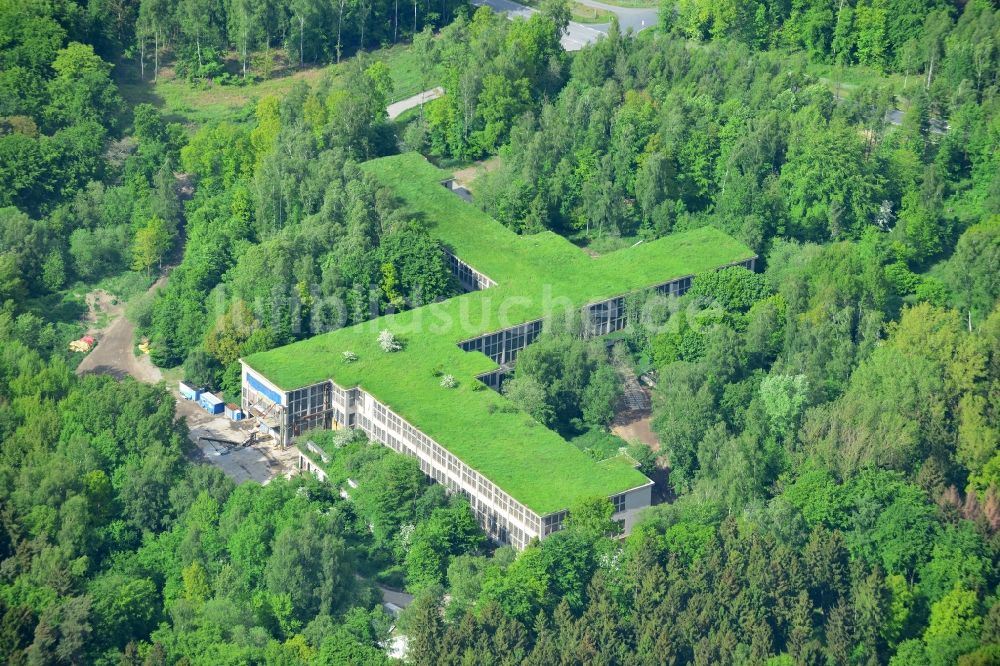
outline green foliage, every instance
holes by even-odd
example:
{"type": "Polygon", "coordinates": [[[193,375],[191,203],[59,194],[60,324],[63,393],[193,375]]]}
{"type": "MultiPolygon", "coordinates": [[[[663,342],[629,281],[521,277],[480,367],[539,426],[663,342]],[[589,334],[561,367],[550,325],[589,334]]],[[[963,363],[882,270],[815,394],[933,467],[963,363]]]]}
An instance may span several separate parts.
{"type": "Polygon", "coordinates": [[[628,444],[623,439],[602,428],[595,427],[572,439],[571,443],[588,453],[596,460],[604,460],[619,455],[619,450],[628,444]]]}
{"type": "Polygon", "coordinates": [[[253,148],[247,131],[231,124],[222,123],[203,128],[191,138],[181,151],[181,165],[186,172],[199,178],[201,186],[207,189],[231,187],[239,179],[249,174],[253,163],[253,148]]]}
{"type": "Polygon", "coordinates": [[[418,525],[410,538],[409,547],[405,558],[408,572],[408,589],[415,591],[443,584],[453,557],[477,550],[484,542],[484,537],[467,502],[458,499],[448,507],[434,509],[429,518],[418,525]]]}
{"type": "MultiPolygon", "coordinates": [[[[378,250],[383,272],[390,266],[400,285],[390,291],[398,291],[397,303],[400,296],[415,305],[436,301],[452,295],[458,290],[453,276],[445,261],[440,242],[436,241],[424,230],[411,223],[383,237],[378,250]]],[[[386,300],[393,301],[386,289],[386,300]]]]}
{"type": "Polygon", "coordinates": [[[283,624],[282,630],[287,634],[318,614],[331,614],[345,607],[349,600],[355,583],[346,547],[338,533],[336,516],[324,519],[308,515],[300,524],[288,526],[276,534],[272,552],[264,571],[267,588],[272,595],[286,595],[290,604],[290,618],[278,620],[283,624]]]}
{"type": "Polygon", "coordinates": [[[932,605],[929,622],[923,638],[929,663],[934,665],[951,663],[957,656],[967,651],[976,645],[982,622],[979,612],[979,601],[975,592],[966,590],[961,587],[956,587],[939,601],[932,605]]]}
{"type": "MultiPolygon", "coordinates": [[[[133,258],[148,272],[182,230],[188,246],[165,291],[136,317],[154,342],[154,359],[231,390],[238,383],[236,358],[371,316],[367,292],[396,309],[456,293],[432,226],[465,220],[445,207],[416,222],[348,160],[395,150],[384,109],[401,74],[360,59],[344,67],[342,80],[263,99],[246,124],[212,124],[186,135],[147,104],[135,107],[131,131],[107,64],[137,58],[156,75],[167,49],[179,74],[221,83],[220,54],[235,46],[247,77],[270,74],[278,46],[300,63],[325,61],[450,20],[455,3],[407,7],[361,3],[264,5],[188,0],[111,9],[63,3],[0,7],[0,307],[0,651],[17,663],[384,663],[388,623],[365,579],[377,572],[405,572],[411,589],[424,588],[405,627],[415,663],[491,660],[515,663],[813,663],[974,664],[995,662],[998,506],[996,217],[998,197],[996,7],[977,0],[955,7],[905,1],[843,3],[686,0],[661,10],[661,28],[713,45],[618,32],[569,57],[557,46],[567,9],[551,3],[529,20],[507,21],[484,10],[418,42],[424,89],[442,71],[447,95],[425,108],[406,141],[442,156],[465,159],[503,152],[500,166],[476,184],[476,201],[518,233],[548,229],[623,245],[645,238],[632,257],[669,232],[717,225],[767,256],[763,276],[734,268],[695,278],[692,293],[624,336],[633,353],[656,359],[654,422],[677,501],[653,509],[623,544],[606,539],[610,505],[600,497],[573,511],[562,530],[516,556],[508,547],[480,557],[483,537],[467,505],[428,485],[412,462],[353,439],[331,441],[330,479],[359,482],[345,502],[332,487],[307,479],[235,486],[216,469],[188,461],[172,398],[161,388],[71,374],[64,345],[81,327],[52,321],[67,286],[121,275],[133,258]],[[187,173],[197,189],[183,216],[174,171],[187,173]],[[904,111],[901,128],[884,122],[892,100],[904,111]],[[832,85],[815,74],[879,85],[832,85]]],[[[609,420],[618,393],[615,367],[576,336],[558,332],[525,351],[507,391],[513,402],[569,435],[609,420]]],[[[525,256],[483,235],[483,262],[517,274],[525,256]]],[[[546,236],[531,236],[532,262],[550,260],[574,280],[571,255],[548,253],[546,236]]],[[[617,447],[596,426],[578,443],[596,457],[617,447]]],[[[358,345],[357,373],[366,372],[367,351],[358,345]]],[[[509,437],[499,416],[489,434],[509,437]]]]}
{"type": "Polygon", "coordinates": [[[741,267],[731,267],[718,271],[705,273],[696,277],[688,293],[693,298],[703,297],[717,302],[725,309],[733,311],[747,311],[758,301],[764,298],[767,294],[763,276],[741,267]]]}
{"type": "Polygon", "coordinates": [[[366,67],[361,59],[349,64],[343,87],[334,90],[326,102],[328,123],[326,130],[332,144],[339,146],[362,158],[368,158],[385,152],[384,139],[384,130],[387,117],[386,106],[392,95],[392,81],[386,65],[380,61],[366,67]]]}
{"type": "Polygon", "coordinates": [[[581,421],[593,426],[607,426],[613,418],[616,406],[622,392],[621,381],[616,370],[595,346],[591,346],[568,329],[553,327],[518,355],[517,373],[504,386],[505,395],[516,405],[546,425],[567,434],[577,430],[581,421]]]}
{"type": "Polygon", "coordinates": [[[984,590],[993,567],[981,535],[970,521],[963,520],[956,526],[950,526],[944,530],[934,544],[930,559],[921,571],[921,589],[931,603],[938,601],[957,586],[974,591],[984,590]]]}
{"type": "Polygon", "coordinates": [[[652,425],[670,461],[671,483],[675,488],[686,489],[693,480],[697,467],[698,445],[706,431],[715,423],[714,400],[711,389],[704,380],[698,367],[690,363],[679,362],[666,366],[660,373],[660,388],[656,394],[657,410],[652,425]]]}
{"type": "Polygon", "coordinates": [[[219,387],[220,375],[220,365],[203,350],[197,349],[189,353],[183,364],[185,380],[198,387],[219,387]]]}
{"type": "Polygon", "coordinates": [[[384,456],[372,464],[366,475],[353,494],[361,512],[367,516],[379,538],[389,538],[405,524],[412,523],[415,518],[413,504],[421,492],[423,484],[423,476],[415,459],[393,456],[384,456]]]}
{"type": "Polygon", "coordinates": [[[772,374],[764,378],[760,386],[760,394],[762,405],[770,420],[771,427],[774,432],[784,438],[788,438],[797,430],[799,419],[808,400],[808,385],[805,375],[792,376],[772,374]]]}
{"type": "Polygon", "coordinates": [[[993,269],[1000,260],[997,255],[999,245],[997,240],[1000,236],[1000,218],[994,216],[968,228],[958,240],[954,254],[946,264],[946,281],[954,297],[955,306],[972,317],[984,318],[993,307],[1000,294],[1000,286],[997,282],[997,271],[993,269]]]}
{"type": "Polygon", "coordinates": [[[705,350],[704,335],[697,329],[689,323],[688,313],[681,311],[669,319],[668,326],[672,329],[656,335],[651,341],[651,349],[655,366],[661,368],[677,361],[692,362],[699,360],[704,354],[705,350]]]}
{"type": "Polygon", "coordinates": [[[121,103],[117,90],[110,78],[111,65],[95,54],[93,46],[72,42],[59,51],[51,65],[56,75],[48,82],[50,101],[46,114],[47,121],[57,126],[74,124],[83,121],[92,120],[107,128],[114,128],[121,103]]]}
{"type": "Polygon", "coordinates": [[[905,311],[889,342],[878,349],[858,367],[843,398],[829,408],[818,411],[809,418],[807,441],[825,456],[833,455],[833,445],[841,461],[835,465],[846,473],[871,463],[914,471],[931,452],[930,442],[938,436],[934,433],[957,432],[953,416],[963,394],[978,391],[984,359],[976,344],[968,338],[955,311],[936,310],[925,303],[905,311]],[[846,444],[834,444],[834,438],[846,444]]]}
{"type": "Polygon", "coordinates": [[[153,265],[161,262],[163,256],[169,248],[171,241],[165,220],[154,216],[146,225],[137,231],[133,246],[133,254],[132,269],[137,270],[145,270],[148,274],[153,265]]]}
{"type": "Polygon", "coordinates": [[[429,104],[426,117],[431,153],[463,159],[476,157],[495,150],[505,143],[517,117],[536,107],[543,92],[553,90],[560,77],[559,68],[563,53],[559,41],[561,30],[555,19],[546,12],[536,13],[526,20],[509,21],[481,7],[469,21],[460,19],[443,31],[444,46],[438,51],[445,66],[445,95],[429,104]]]}
{"type": "Polygon", "coordinates": [[[566,529],[573,531],[592,541],[615,532],[615,528],[611,518],[614,511],[613,507],[608,499],[603,497],[595,497],[580,501],[569,509],[569,515],[566,521],[566,529]]]}

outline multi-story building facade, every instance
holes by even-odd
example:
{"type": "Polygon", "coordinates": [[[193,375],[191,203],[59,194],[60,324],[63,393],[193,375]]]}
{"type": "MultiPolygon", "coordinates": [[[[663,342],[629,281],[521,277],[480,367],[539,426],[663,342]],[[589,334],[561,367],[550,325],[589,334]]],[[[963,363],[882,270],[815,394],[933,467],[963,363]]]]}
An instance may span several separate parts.
{"type": "MultiPolygon", "coordinates": [[[[653,291],[670,296],[684,295],[697,272],[735,266],[753,269],[755,257],[751,251],[719,231],[704,229],[648,243],[640,250],[622,250],[619,257],[590,260],[564,239],[551,235],[519,237],[438,186],[437,171],[418,158],[403,156],[375,161],[389,173],[405,166],[407,178],[420,184],[411,203],[444,221],[435,231],[444,245],[445,259],[466,295],[327,334],[242,360],[242,408],[284,447],[310,429],[360,428],[371,440],[418,459],[422,471],[451,492],[466,495],[483,529],[495,540],[521,548],[560,529],[573,502],[592,495],[608,497],[614,508],[613,516],[626,534],[651,500],[652,482],[619,457],[598,463],[485,387],[497,390],[521,351],[542,333],[545,318],[576,310],[582,314],[586,335],[603,336],[628,326],[628,297],[653,291]],[[373,343],[378,330],[394,330],[409,338],[401,352],[386,352],[373,343]],[[457,388],[446,388],[437,377],[450,368],[462,369],[457,388]],[[560,306],[546,304],[553,293],[560,306]]],[[[302,467],[322,472],[307,455],[302,467]]]]}
{"type": "MultiPolygon", "coordinates": [[[[259,394],[256,387],[265,386],[269,394],[279,396],[279,402],[289,407],[281,413],[286,414],[295,434],[316,428],[357,428],[364,432],[368,438],[403,454],[418,458],[421,471],[451,492],[466,495],[481,526],[493,540],[523,549],[532,538],[542,538],[560,529],[567,514],[566,510],[543,514],[531,510],[364,390],[357,388],[344,389],[330,380],[288,393],[271,386],[244,363],[243,368],[243,405],[254,405],[271,398],[259,394]],[[307,414],[319,411],[325,415],[321,422],[311,421],[307,414]]],[[[614,508],[613,518],[627,534],[641,509],[650,505],[653,481],[648,480],[610,497],[614,508]]],[[[325,480],[325,472],[307,456],[301,455],[300,467],[325,480]]],[[[323,451],[313,445],[315,457],[324,455],[323,451]]]]}

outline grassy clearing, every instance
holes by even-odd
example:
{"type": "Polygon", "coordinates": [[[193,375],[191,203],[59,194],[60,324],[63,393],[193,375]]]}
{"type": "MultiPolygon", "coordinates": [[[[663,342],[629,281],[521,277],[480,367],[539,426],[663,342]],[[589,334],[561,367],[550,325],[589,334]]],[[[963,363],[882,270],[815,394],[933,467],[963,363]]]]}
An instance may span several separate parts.
{"type": "Polygon", "coordinates": [[[59,324],[69,324],[83,329],[81,322],[87,311],[85,300],[86,291],[81,292],[79,288],[75,287],[68,290],[39,296],[25,300],[24,311],[35,314],[43,320],[59,324]]]}
{"type": "Polygon", "coordinates": [[[636,236],[628,236],[624,237],[620,236],[606,235],[590,238],[584,235],[580,235],[571,239],[588,253],[594,256],[602,256],[619,250],[626,249],[643,241],[636,236]]]}
{"type": "Polygon", "coordinates": [[[571,9],[571,20],[575,21],[579,23],[590,24],[609,23],[614,13],[611,11],[590,6],[575,2],[571,9]]]}
{"type": "MultiPolygon", "coordinates": [[[[288,68],[269,79],[242,85],[223,85],[210,81],[194,83],[175,77],[170,67],[162,67],[158,81],[139,81],[138,69],[132,64],[122,64],[117,68],[120,93],[131,106],[141,103],[149,103],[160,109],[170,121],[200,124],[222,120],[238,122],[252,118],[256,101],[267,95],[285,96],[300,80],[313,86],[328,74],[334,77],[334,85],[346,66],[345,61],[338,65],[327,65],[302,69],[288,68]]],[[[423,80],[429,81],[429,88],[440,83],[440,72],[436,70],[424,76],[415,52],[407,45],[401,44],[367,53],[363,57],[386,62],[391,72],[395,88],[392,101],[409,97],[423,90],[423,80]]],[[[227,71],[239,70],[236,53],[231,53],[225,62],[227,71]]]]}
{"type": "MultiPolygon", "coordinates": [[[[168,387],[176,389],[177,383],[184,380],[184,371],[182,366],[176,366],[172,368],[161,369],[161,376],[168,387]]],[[[136,350],[137,355],[142,353],[136,350]]]]}
{"type": "Polygon", "coordinates": [[[141,294],[145,293],[154,282],[158,276],[135,271],[126,271],[118,275],[102,279],[96,286],[112,294],[120,301],[128,301],[141,294]]]}
{"type": "Polygon", "coordinates": [[[887,74],[866,66],[856,65],[845,67],[825,64],[809,63],[806,67],[806,71],[827,85],[837,95],[844,98],[850,97],[853,92],[860,87],[888,87],[895,95],[906,98],[908,92],[913,90],[920,85],[921,77],[912,75],[908,77],[900,74],[887,74]]]}
{"type": "Polygon", "coordinates": [[[473,378],[497,368],[485,354],[461,352],[457,342],[521,323],[578,310],[588,304],[752,257],[753,251],[712,227],[677,234],[594,259],[561,237],[550,232],[521,237],[439,185],[448,175],[415,153],[369,161],[363,168],[393,190],[408,210],[457,255],[498,282],[498,286],[318,336],[244,359],[249,366],[286,391],[330,379],[345,388],[360,386],[531,509],[541,514],[563,509],[586,496],[614,494],[646,483],[645,477],[627,465],[602,466],[473,378]],[[405,347],[389,354],[378,348],[377,336],[382,329],[391,330],[405,347]],[[452,374],[460,383],[455,389],[440,386],[440,374],[452,374]],[[342,360],[344,351],[354,352],[358,360],[349,363],[342,360]],[[540,470],[558,472],[538,481],[540,470]]]}
{"type": "Polygon", "coordinates": [[[424,72],[416,52],[408,45],[400,45],[374,52],[371,57],[385,61],[391,71],[394,87],[391,102],[398,101],[439,85],[443,79],[443,73],[438,67],[428,73],[424,72]]]}
{"type": "MultiPolygon", "coordinates": [[[[573,2],[570,7],[570,20],[578,23],[591,24],[598,24],[609,23],[614,13],[611,11],[583,4],[578,2],[573,2]]],[[[539,9],[541,5],[541,0],[519,0],[520,3],[534,8],[539,9]]]]}

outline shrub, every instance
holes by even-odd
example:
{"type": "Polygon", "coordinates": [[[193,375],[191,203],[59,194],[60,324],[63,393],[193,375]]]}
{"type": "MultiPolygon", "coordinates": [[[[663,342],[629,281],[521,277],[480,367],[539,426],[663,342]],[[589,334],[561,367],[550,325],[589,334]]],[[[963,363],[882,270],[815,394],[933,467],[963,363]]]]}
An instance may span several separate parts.
{"type": "Polygon", "coordinates": [[[402,346],[391,331],[384,329],[379,333],[378,340],[379,345],[383,351],[389,353],[399,351],[402,347],[402,346]]]}

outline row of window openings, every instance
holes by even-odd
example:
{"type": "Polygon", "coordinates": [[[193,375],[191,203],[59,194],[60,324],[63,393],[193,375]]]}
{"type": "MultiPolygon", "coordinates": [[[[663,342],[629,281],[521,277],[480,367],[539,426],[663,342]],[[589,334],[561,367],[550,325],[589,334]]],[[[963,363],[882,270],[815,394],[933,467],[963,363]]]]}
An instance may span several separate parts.
{"type": "Polygon", "coordinates": [[[490,287],[495,286],[495,282],[477,271],[453,254],[447,253],[450,268],[452,272],[458,279],[462,285],[472,291],[485,289],[490,287]]]}
{"type": "Polygon", "coordinates": [[[289,413],[295,418],[305,414],[328,410],[330,405],[330,385],[327,381],[321,384],[294,391],[289,394],[289,413]]]}
{"type": "MultiPolygon", "coordinates": [[[[486,500],[493,503],[503,512],[524,524],[527,518],[524,508],[478,474],[474,474],[470,468],[438,445],[434,444],[434,450],[428,452],[437,466],[425,458],[420,458],[420,466],[423,472],[453,492],[460,492],[472,499],[473,506],[482,509],[489,506],[486,500]],[[453,474],[460,474],[464,483],[470,487],[475,487],[479,494],[472,496],[444,472],[446,467],[453,474]]],[[[417,454],[395,437],[363,415],[350,414],[351,426],[356,425],[377,441],[400,453],[412,455],[417,454]]],[[[541,532],[543,536],[562,529],[566,511],[544,517],[541,522],[541,532]]],[[[320,416],[295,422],[295,434],[314,428],[330,425],[320,416]]],[[[620,494],[611,498],[615,515],[625,509],[625,494],[620,494]]],[[[376,413],[390,415],[401,421],[399,417],[376,401],[376,413]]],[[[333,414],[342,423],[343,414],[334,409],[333,414]]],[[[510,526],[520,532],[519,528],[510,526]]]]}
{"type": "Polygon", "coordinates": [[[477,351],[483,353],[497,363],[513,362],[519,352],[534,341],[542,330],[542,321],[540,320],[462,342],[459,346],[465,351],[477,351]]]}
{"type": "MultiPolygon", "coordinates": [[[[429,461],[421,464],[436,473],[427,473],[436,480],[449,486],[453,490],[461,490],[445,473],[445,469],[453,476],[460,477],[467,486],[475,488],[479,496],[487,499],[507,514],[524,523],[527,515],[523,505],[515,501],[466,465],[445,449],[408,424],[381,403],[373,400],[375,416],[384,423],[388,422],[396,426],[396,430],[410,436],[410,442],[417,441],[413,454],[419,451],[430,457],[437,466],[432,466],[429,461]],[[399,426],[405,426],[405,430],[399,426]]],[[[369,430],[374,429],[374,437],[380,442],[400,452],[409,454],[410,450],[382,428],[372,425],[368,419],[363,419],[362,426],[369,430]]],[[[611,498],[615,513],[623,512],[625,505],[625,494],[620,494],[611,498]]],[[[549,524],[557,523],[561,526],[565,511],[545,518],[549,524]]]]}
{"type": "MultiPolygon", "coordinates": [[[[497,363],[514,362],[520,350],[531,344],[541,331],[542,322],[538,321],[528,324],[487,335],[461,343],[461,348],[465,351],[480,351],[497,363]]],[[[588,312],[590,319],[590,331],[592,335],[602,335],[624,329],[627,322],[627,316],[624,296],[590,306],[588,312]]],[[[657,287],[657,291],[670,295],[679,296],[687,292],[691,284],[691,276],[657,287]]]]}
{"type": "MultiPolygon", "coordinates": [[[[480,351],[496,362],[514,362],[519,351],[531,343],[541,331],[542,321],[536,321],[462,343],[461,348],[466,351],[480,351]]],[[[345,395],[349,406],[364,406],[364,394],[356,389],[344,390],[328,382],[292,392],[289,401],[289,409],[292,416],[328,408],[327,393],[332,387],[333,397],[337,403],[343,405],[345,395]]],[[[592,331],[602,334],[624,329],[626,318],[624,298],[619,298],[592,306],[590,310],[592,331]]],[[[658,292],[679,296],[685,294],[690,288],[692,280],[690,276],[657,287],[658,292]]],[[[753,259],[738,264],[749,269],[753,264],[753,259]]],[[[468,266],[450,254],[458,266],[468,266]]],[[[499,386],[499,376],[495,383],[499,386]]]]}
{"type": "Polygon", "coordinates": [[[524,548],[527,544],[527,540],[526,535],[523,530],[515,525],[511,525],[492,512],[474,511],[478,521],[490,537],[501,543],[510,543],[519,548],[524,548]]]}
{"type": "MultiPolygon", "coordinates": [[[[452,480],[443,473],[446,468],[453,476],[460,476],[465,484],[477,489],[479,496],[486,498],[508,514],[512,514],[523,523],[527,517],[523,505],[515,501],[444,449],[428,438],[378,401],[374,401],[373,410],[377,419],[410,437],[410,441],[417,441],[416,449],[430,456],[437,466],[433,467],[428,463],[421,463],[433,472],[434,479],[456,486],[451,490],[460,490],[452,480]]],[[[410,449],[402,444],[398,439],[362,415],[349,414],[347,418],[349,426],[358,425],[378,441],[401,453],[409,453],[410,449]]],[[[296,434],[317,427],[330,426],[324,414],[296,421],[296,434]]],[[[561,525],[565,512],[546,517],[544,521],[549,532],[555,524],[561,525]]],[[[612,497],[615,514],[624,511],[625,494],[612,497]]],[[[351,401],[363,405],[363,395],[360,391],[353,390],[346,392],[356,398],[351,401]]],[[[335,408],[330,415],[340,423],[344,423],[344,414],[335,408]]]]}
{"type": "MultiPolygon", "coordinates": [[[[515,361],[519,351],[534,341],[542,327],[542,322],[539,321],[487,335],[461,343],[461,348],[465,351],[480,351],[498,363],[515,361]]],[[[627,316],[624,296],[590,306],[591,334],[602,335],[624,329],[627,322],[627,316]]],[[[682,296],[690,289],[692,282],[692,275],[657,287],[656,291],[662,294],[674,296],[682,296]]],[[[750,269],[754,261],[749,260],[738,265],[750,269]]]]}
{"type": "Polygon", "coordinates": [[[527,542],[526,534],[521,528],[514,524],[505,516],[496,512],[478,497],[471,495],[441,470],[431,465],[425,460],[420,460],[420,466],[423,472],[446,487],[450,492],[463,494],[469,500],[478,522],[490,537],[501,543],[512,543],[518,547],[523,548],[527,542]]]}
{"type": "MultiPolygon", "coordinates": [[[[488,534],[501,543],[511,543],[522,548],[527,544],[527,536],[523,530],[503,516],[491,510],[487,503],[477,497],[472,496],[439,468],[431,465],[428,461],[420,459],[420,469],[436,481],[446,486],[451,492],[460,493],[469,499],[478,520],[488,534]]],[[[408,453],[398,439],[387,434],[384,430],[373,425],[368,418],[358,415],[361,426],[370,430],[372,435],[398,452],[408,453]]],[[[300,455],[300,469],[305,464],[307,470],[321,475],[319,468],[315,468],[308,459],[300,455]]],[[[561,522],[553,531],[562,527],[561,522]]]]}
{"type": "MultiPolygon", "coordinates": [[[[360,414],[357,420],[358,425],[377,441],[399,452],[416,454],[417,450],[436,463],[436,469],[440,470],[441,479],[435,474],[431,476],[440,482],[450,481],[450,477],[444,477],[445,470],[454,477],[460,477],[467,486],[476,488],[479,495],[492,502],[507,514],[512,515],[523,523],[527,517],[526,511],[522,505],[511,498],[452,454],[406,422],[380,402],[373,400],[373,411],[375,418],[384,424],[388,423],[415,445],[411,448],[404,445],[384,429],[360,414]]],[[[352,413],[349,417],[351,426],[355,424],[352,413]]]]}

